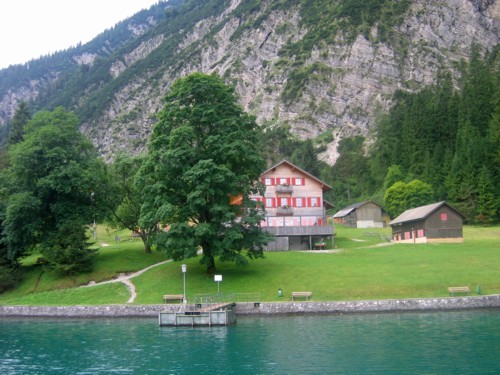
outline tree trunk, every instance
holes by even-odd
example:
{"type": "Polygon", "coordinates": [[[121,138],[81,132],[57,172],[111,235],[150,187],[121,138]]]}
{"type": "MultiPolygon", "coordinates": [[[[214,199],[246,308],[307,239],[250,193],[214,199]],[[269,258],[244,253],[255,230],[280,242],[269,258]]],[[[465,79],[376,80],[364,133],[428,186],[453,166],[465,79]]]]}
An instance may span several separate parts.
{"type": "Polygon", "coordinates": [[[207,272],[207,274],[212,276],[215,275],[216,271],[216,267],[214,258],[211,254],[207,259],[208,259],[207,272]]]}
{"type": "Polygon", "coordinates": [[[144,244],[144,252],[147,254],[151,254],[152,252],[151,245],[147,235],[145,234],[141,232],[140,236],[144,244]]]}
{"type": "Polygon", "coordinates": [[[210,244],[205,242],[201,244],[203,251],[203,258],[204,258],[202,262],[203,263],[207,265],[207,274],[213,276],[211,275],[215,275],[216,271],[216,269],[215,260],[211,250],[210,244]]]}

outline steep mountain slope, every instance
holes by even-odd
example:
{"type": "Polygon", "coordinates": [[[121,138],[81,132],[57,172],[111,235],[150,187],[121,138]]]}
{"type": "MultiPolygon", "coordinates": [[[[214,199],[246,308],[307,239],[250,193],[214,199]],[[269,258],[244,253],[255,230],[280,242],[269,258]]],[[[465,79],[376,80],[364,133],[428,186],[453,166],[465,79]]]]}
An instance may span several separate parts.
{"type": "Polygon", "coordinates": [[[434,82],[439,73],[449,72],[459,78],[462,59],[467,59],[475,43],[485,52],[498,45],[500,32],[500,0],[395,1],[329,0],[186,0],[159,4],[129,19],[86,45],[30,63],[30,67],[13,67],[0,71],[0,121],[4,123],[11,117],[19,100],[32,100],[34,109],[62,105],[76,112],[82,120],[82,131],[91,138],[102,154],[111,157],[119,149],[140,151],[144,146],[155,122],[155,113],[162,107],[162,98],[174,80],[193,71],[215,72],[234,84],[245,109],[256,115],[259,123],[273,126],[287,124],[295,135],[301,139],[326,137],[330,142],[323,158],[333,164],[336,158],[336,145],[341,137],[359,134],[369,136],[378,112],[390,108],[393,93],[398,89],[413,91],[434,82]],[[47,67],[39,76],[29,73],[37,63],[47,67]],[[70,61],[64,65],[59,60],[70,61]]]}

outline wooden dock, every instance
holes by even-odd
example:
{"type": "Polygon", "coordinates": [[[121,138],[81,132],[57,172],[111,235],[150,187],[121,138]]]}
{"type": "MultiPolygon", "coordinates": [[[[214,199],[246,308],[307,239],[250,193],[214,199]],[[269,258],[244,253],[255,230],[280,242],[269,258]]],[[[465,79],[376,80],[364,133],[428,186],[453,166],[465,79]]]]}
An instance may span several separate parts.
{"type": "Polygon", "coordinates": [[[236,322],[236,315],[233,309],[235,303],[222,302],[224,303],[213,304],[207,305],[193,310],[180,312],[159,312],[159,326],[165,326],[225,326],[233,324],[236,322]]]}

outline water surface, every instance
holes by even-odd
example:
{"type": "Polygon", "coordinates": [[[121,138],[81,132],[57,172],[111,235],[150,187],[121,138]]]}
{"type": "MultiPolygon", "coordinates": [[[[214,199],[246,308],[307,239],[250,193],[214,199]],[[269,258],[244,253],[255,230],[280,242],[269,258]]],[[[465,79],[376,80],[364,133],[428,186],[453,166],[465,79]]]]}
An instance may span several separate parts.
{"type": "Polygon", "coordinates": [[[6,318],[0,319],[0,374],[500,374],[500,310],[481,310],[475,311],[448,312],[276,317],[238,317],[237,325],[229,327],[158,327],[156,319],[22,319],[6,318]]]}

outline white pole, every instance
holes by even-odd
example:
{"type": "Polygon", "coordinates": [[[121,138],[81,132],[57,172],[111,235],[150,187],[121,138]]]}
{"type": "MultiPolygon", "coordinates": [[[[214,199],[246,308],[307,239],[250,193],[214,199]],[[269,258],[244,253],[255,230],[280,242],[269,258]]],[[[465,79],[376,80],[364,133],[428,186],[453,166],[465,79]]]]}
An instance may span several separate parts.
{"type": "Polygon", "coordinates": [[[186,275],[187,267],[184,263],[181,267],[183,275],[183,304],[185,304],[187,303],[186,294],[186,275]]]}

